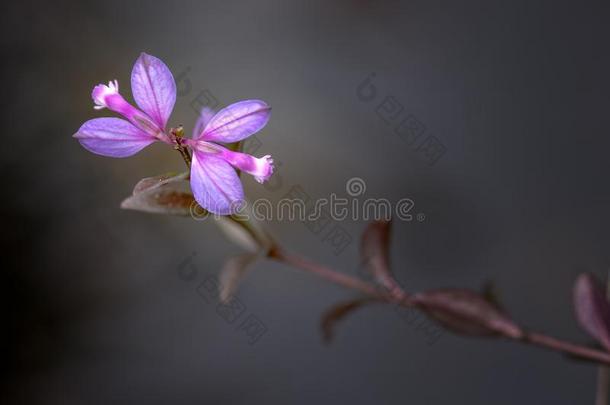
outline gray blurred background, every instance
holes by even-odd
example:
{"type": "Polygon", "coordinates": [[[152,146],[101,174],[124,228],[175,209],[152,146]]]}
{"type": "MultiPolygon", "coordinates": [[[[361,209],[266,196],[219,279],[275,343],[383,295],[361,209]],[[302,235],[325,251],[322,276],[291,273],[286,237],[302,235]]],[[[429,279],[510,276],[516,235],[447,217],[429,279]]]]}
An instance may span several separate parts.
{"type": "MultiPolygon", "coordinates": [[[[607,186],[610,113],[608,2],[520,2],[352,1],[162,2],[158,1],[22,2],[2,6],[4,145],[1,149],[3,233],[3,298],[5,403],[58,404],[252,404],[372,404],[593,404],[596,368],[552,353],[505,342],[463,338],[447,333],[431,345],[426,335],[386,306],[364,308],[339,325],[334,343],[325,346],[319,330],[320,314],[335,302],[355,296],[350,292],[276,263],[258,262],[237,293],[246,310],[264,324],[268,331],[252,346],[236,322],[230,325],[198,292],[197,286],[241,249],[225,240],[213,223],[119,210],[119,204],[140,178],[183,168],[179,155],[157,144],[128,159],[104,158],[88,153],[71,136],[85,120],[110,114],[93,110],[90,92],[95,84],[118,78],[123,94],[130,100],[129,77],[133,63],[142,50],[161,58],[183,82],[170,125],[184,124],[189,132],[196,118],[192,102],[204,90],[222,104],[258,97],[273,105],[272,121],[257,137],[263,143],[256,155],[271,154],[282,163],[272,184],[265,187],[245,178],[247,196],[278,201],[296,184],[314,198],[345,194],[345,181],[356,176],[366,181],[366,197],[415,200],[414,213],[425,213],[425,220],[394,223],[392,259],[396,275],[408,290],[448,286],[475,288],[492,279],[511,314],[525,325],[574,341],[590,341],[576,326],[571,307],[572,281],[584,269],[603,276],[609,266],[610,191],[607,186]],[[390,95],[402,117],[410,116],[443,146],[446,152],[432,166],[426,153],[395,133],[395,123],[377,107],[390,95]],[[363,101],[356,88],[374,72],[375,100],[363,101]],[[178,277],[178,265],[191,256],[197,273],[193,281],[178,277]]],[[[356,273],[358,240],[366,221],[346,221],[338,224],[353,240],[339,255],[328,241],[299,222],[272,221],[269,228],[286,246],[347,272],[356,273]]]]}

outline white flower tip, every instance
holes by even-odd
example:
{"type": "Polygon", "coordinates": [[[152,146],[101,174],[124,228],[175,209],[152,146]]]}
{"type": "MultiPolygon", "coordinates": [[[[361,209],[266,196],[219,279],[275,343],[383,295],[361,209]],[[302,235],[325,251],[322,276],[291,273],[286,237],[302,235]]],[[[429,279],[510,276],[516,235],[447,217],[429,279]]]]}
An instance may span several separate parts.
{"type": "Polygon", "coordinates": [[[106,103],[105,98],[111,95],[119,94],[119,85],[117,80],[112,81],[108,81],[108,85],[100,84],[94,87],[92,93],[92,97],[95,104],[94,109],[99,110],[107,107],[106,103]]]}
{"type": "Polygon", "coordinates": [[[257,182],[262,184],[270,178],[274,171],[273,160],[270,155],[266,155],[261,158],[257,160],[257,171],[260,175],[253,176],[257,182]]]}

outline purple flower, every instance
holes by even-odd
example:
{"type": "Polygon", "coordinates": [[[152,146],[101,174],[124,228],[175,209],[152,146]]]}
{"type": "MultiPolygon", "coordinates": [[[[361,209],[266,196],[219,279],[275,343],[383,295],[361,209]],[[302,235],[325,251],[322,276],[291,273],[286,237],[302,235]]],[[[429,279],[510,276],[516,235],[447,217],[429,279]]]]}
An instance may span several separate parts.
{"type": "Polygon", "coordinates": [[[196,125],[192,139],[183,139],[165,129],[176,100],[176,84],[170,69],[158,58],[142,53],[133,67],[131,78],[131,86],[135,102],[139,109],[128,103],[119,92],[119,86],[116,80],[106,85],[101,84],[94,87],[92,94],[96,109],[106,108],[121,115],[125,118],[98,118],[86,121],[74,135],[84,148],[96,154],[112,157],[129,157],[157,140],[171,145],[188,146],[193,150],[191,173],[191,187],[198,203],[213,214],[226,215],[233,213],[244,199],[243,188],[234,167],[250,174],[261,183],[269,178],[273,172],[272,160],[269,155],[259,159],[244,153],[234,152],[222,146],[216,142],[228,143],[240,141],[255,133],[265,126],[270,117],[270,106],[259,100],[250,100],[238,102],[227,107],[215,114],[210,109],[204,109],[196,125]]]}
{"type": "Polygon", "coordinates": [[[204,109],[196,126],[198,132],[194,133],[193,138],[186,141],[193,149],[193,157],[191,171],[191,185],[195,198],[201,206],[216,214],[225,215],[235,211],[244,199],[243,189],[239,178],[233,167],[252,175],[260,183],[265,181],[273,174],[273,161],[268,154],[260,159],[247,154],[232,151],[215,142],[231,143],[242,140],[257,132],[266,125],[270,115],[270,107],[261,100],[246,100],[231,105],[214,114],[210,110],[204,109]]]}
{"type": "Polygon", "coordinates": [[[171,143],[170,139],[166,133],[165,127],[174,105],[176,97],[176,84],[170,71],[162,61],[150,55],[142,53],[133,67],[131,78],[131,86],[135,102],[141,109],[136,108],[127,102],[120,94],[117,80],[111,81],[107,86],[102,84],[95,86],[92,93],[92,97],[95,103],[94,109],[107,108],[125,117],[128,121],[118,118],[97,118],[85,122],[74,136],[87,150],[100,155],[112,157],[128,157],[138,152],[145,147],[158,140],[167,143],[171,143]]]}

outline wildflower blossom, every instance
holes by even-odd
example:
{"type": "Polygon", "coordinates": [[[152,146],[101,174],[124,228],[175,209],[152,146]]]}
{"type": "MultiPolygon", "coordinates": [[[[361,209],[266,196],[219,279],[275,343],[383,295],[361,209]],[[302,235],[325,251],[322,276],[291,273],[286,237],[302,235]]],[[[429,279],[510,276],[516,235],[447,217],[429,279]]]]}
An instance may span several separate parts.
{"type": "Polygon", "coordinates": [[[111,81],[108,85],[100,84],[94,87],[92,97],[97,110],[106,108],[123,116],[126,120],[118,118],[96,118],[85,122],[74,136],[87,150],[100,155],[112,157],[128,157],[138,152],[145,147],[156,141],[170,143],[170,139],[166,133],[165,128],[176,99],[176,86],[173,76],[167,66],[160,60],[153,56],[142,53],[134,65],[131,76],[131,84],[134,100],[140,109],[133,106],[126,101],[119,92],[118,80],[111,81]]]}
{"type": "Polygon", "coordinates": [[[191,187],[195,198],[202,207],[215,214],[226,215],[233,213],[244,199],[243,188],[235,168],[252,175],[261,184],[273,174],[273,161],[269,155],[259,158],[243,153],[231,151],[220,144],[238,142],[257,132],[267,124],[270,114],[270,107],[261,100],[247,100],[232,104],[215,114],[210,109],[204,109],[195,127],[192,139],[184,139],[166,128],[176,100],[176,84],[170,69],[158,58],[142,53],[134,65],[131,76],[131,88],[137,108],[125,100],[119,92],[119,85],[117,80],[95,86],[92,95],[96,110],[106,108],[121,115],[126,119],[111,117],[93,119],[84,123],[74,136],[84,148],[96,154],[119,158],[131,156],[157,140],[180,148],[189,147],[193,150],[191,169],[191,187]]]}
{"type": "Polygon", "coordinates": [[[256,158],[248,154],[232,151],[222,146],[216,142],[230,143],[240,141],[259,131],[267,123],[270,113],[270,107],[261,100],[246,100],[231,105],[221,110],[211,117],[209,111],[203,111],[197,127],[203,128],[199,134],[194,134],[193,138],[186,141],[193,148],[193,156],[191,172],[191,185],[195,198],[201,206],[214,213],[223,215],[233,212],[244,199],[243,189],[235,168],[252,175],[260,183],[269,179],[273,172],[273,161],[269,155],[260,158],[256,158]]]}

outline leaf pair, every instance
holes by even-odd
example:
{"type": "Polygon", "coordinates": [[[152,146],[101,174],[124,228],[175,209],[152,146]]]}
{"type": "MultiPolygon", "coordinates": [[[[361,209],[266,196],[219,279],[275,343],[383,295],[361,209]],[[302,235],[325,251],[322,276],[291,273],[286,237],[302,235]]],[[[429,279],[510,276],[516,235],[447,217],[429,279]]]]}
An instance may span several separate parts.
{"type": "MultiPolygon", "coordinates": [[[[390,226],[390,221],[377,221],[368,225],[363,234],[361,242],[361,258],[367,272],[371,274],[377,284],[391,294],[395,303],[399,305],[411,306],[419,309],[448,329],[460,334],[476,336],[506,336],[512,338],[520,338],[524,332],[518,325],[493,302],[476,292],[463,289],[441,289],[421,292],[411,296],[402,289],[393,276],[389,266],[390,226]]],[[[356,310],[373,301],[369,299],[358,299],[340,303],[328,310],[323,316],[321,324],[325,340],[329,341],[332,337],[335,324],[356,310]]]]}
{"type": "MultiPolygon", "coordinates": [[[[230,241],[245,249],[248,252],[229,258],[225,263],[219,275],[220,287],[220,300],[226,302],[236,292],[238,285],[245,276],[255,260],[267,254],[274,244],[272,239],[260,223],[254,217],[248,205],[237,215],[216,217],[215,222],[230,241]]],[[[139,181],[134,188],[132,195],[122,202],[121,208],[135,210],[150,213],[183,216],[196,215],[203,218],[209,214],[197,204],[190,189],[188,178],[188,173],[175,174],[175,173],[145,178],[139,181]]]]}

